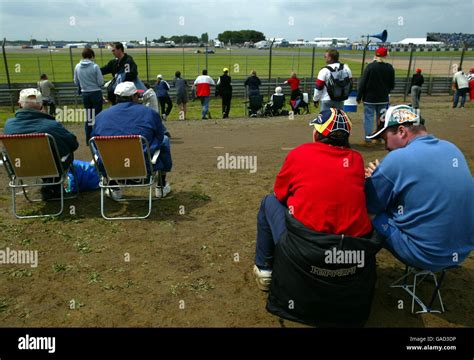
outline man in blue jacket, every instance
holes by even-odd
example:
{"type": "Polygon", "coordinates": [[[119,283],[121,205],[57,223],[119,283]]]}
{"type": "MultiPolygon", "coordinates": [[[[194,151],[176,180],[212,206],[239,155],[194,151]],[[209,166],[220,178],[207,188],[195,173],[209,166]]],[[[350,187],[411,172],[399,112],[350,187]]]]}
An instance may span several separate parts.
{"type": "MultiPolygon", "coordinates": [[[[160,198],[166,196],[171,190],[170,185],[166,180],[166,172],[170,171],[172,167],[169,138],[165,134],[165,129],[163,125],[159,114],[151,108],[144,106],[139,103],[139,96],[138,91],[133,82],[122,82],[116,86],[115,92],[117,104],[103,111],[97,116],[91,136],[112,136],[135,135],[141,135],[146,138],[149,144],[151,155],[160,149],[160,154],[157,162],[154,167],[154,170],[161,170],[163,187],[157,187],[156,192],[156,196],[160,198]]],[[[118,187],[106,194],[114,200],[120,199],[122,194],[118,187]]]]}
{"type": "Polygon", "coordinates": [[[365,186],[368,212],[376,215],[373,221],[374,228],[386,239],[386,247],[397,258],[409,266],[434,271],[460,264],[474,248],[474,185],[471,173],[462,152],[453,144],[428,134],[420,118],[410,106],[398,105],[388,109],[377,132],[367,138],[371,139],[381,137],[385,142],[385,146],[389,153],[381,162],[370,163],[366,171],[366,182],[365,186]]]}
{"type": "MultiPolygon", "coordinates": [[[[59,154],[59,158],[64,159],[62,162],[65,169],[69,167],[73,160],[73,153],[79,146],[75,135],[66,129],[50,115],[41,111],[43,107],[41,93],[36,89],[32,88],[24,89],[20,92],[19,101],[20,110],[16,111],[15,117],[8,119],[4,128],[4,133],[8,135],[19,134],[42,133],[48,133],[54,138],[58,148],[59,154]]],[[[60,187],[52,186],[48,186],[41,189],[43,199],[55,198],[60,196],[60,187]]]]}
{"type": "Polygon", "coordinates": [[[173,106],[172,101],[169,95],[170,86],[163,78],[160,73],[157,77],[157,81],[155,87],[156,94],[161,108],[161,115],[163,120],[166,121],[166,119],[169,115],[171,111],[173,106]]]}

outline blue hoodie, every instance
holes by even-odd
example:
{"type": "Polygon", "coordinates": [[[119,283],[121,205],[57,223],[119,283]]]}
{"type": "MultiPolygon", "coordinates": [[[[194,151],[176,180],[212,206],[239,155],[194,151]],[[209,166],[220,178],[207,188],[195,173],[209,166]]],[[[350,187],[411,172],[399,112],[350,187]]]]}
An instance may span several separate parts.
{"type": "Polygon", "coordinates": [[[74,73],[74,82],[78,87],[79,85],[82,92],[89,92],[100,91],[104,83],[104,79],[99,66],[95,63],[89,59],[82,59],[80,63],[76,65],[74,73]]]}

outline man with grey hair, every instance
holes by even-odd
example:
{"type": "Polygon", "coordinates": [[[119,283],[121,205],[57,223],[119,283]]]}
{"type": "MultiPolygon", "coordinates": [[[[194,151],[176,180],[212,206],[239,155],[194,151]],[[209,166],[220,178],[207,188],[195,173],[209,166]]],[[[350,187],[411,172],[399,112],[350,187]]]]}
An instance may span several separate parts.
{"type": "MultiPolygon", "coordinates": [[[[19,134],[42,133],[48,133],[54,138],[59,152],[58,157],[63,159],[63,167],[67,168],[73,162],[73,153],[79,146],[75,135],[66,129],[50,115],[42,111],[43,106],[41,93],[37,89],[31,88],[21,90],[19,98],[19,105],[21,109],[16,111],[14,117],[7,120],[4,129],[4,133],[8,135],[19,134]]],[[[43,200],[54,197],[59,194],[60,187],[49,186],[42,189],[43,200]]]]}

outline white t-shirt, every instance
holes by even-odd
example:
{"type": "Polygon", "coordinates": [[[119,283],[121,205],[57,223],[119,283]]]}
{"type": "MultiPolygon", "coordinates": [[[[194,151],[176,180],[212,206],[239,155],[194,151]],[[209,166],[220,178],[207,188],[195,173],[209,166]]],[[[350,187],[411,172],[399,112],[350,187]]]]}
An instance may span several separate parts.
{"type": "Polygon", "coordinates": [[[455,73],[453,77],[453,83],[457,83],[458,89],[469,88],[469,86],[467,76],[461,71],[459,71],[455,73]]]}
{"type": "MultiPolygon", "coordinates": [[[[325,85],[321,91],[316,88],[315,87],[313,101],[329,101],[331,100],[327,91],[327,89],[325,85]]],[[[321,81],[325,83],[327,83],[331,73],[331,71],[325,67],[319,71],[316,82],[321,81]]],[[[341,63],[337,62],[335,63],[330,64],[326,65],[334,69],[338,69],[341,63]]],[[[352,73],[350,69],[347,65],[348,64],[344,64],[344,70],[348,72],[350,78],[351,77],[352,79],[352,73]]]]}

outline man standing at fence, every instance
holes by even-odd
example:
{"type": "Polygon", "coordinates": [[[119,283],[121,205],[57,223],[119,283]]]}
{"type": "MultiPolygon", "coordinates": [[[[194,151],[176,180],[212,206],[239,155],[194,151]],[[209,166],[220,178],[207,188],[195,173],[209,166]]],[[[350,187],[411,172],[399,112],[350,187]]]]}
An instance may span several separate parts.
{"type": "Polygon", "coordinates": [[[453,105],[452,107],[455,108],[457,107],[460,96],[461,98],[461,103],[459,107],[464,108],[465,103],[467,94],[469,90],[469,85],[468,78],[463,72],[461,67],[459,65],[458,71],[454,74],[452,84],[453,82],[453,91],[455,91],[453,105]]]}
{"type": "Polygon", "coordinates": [[[389,101],[389,92],[394,89],[395,83],[395,72],[393,66],[385,61],[388,51],[385,47],[380,47],[375,52],[374,61],[365,68],[363,75],[360,80],[358,89],[357,102],[364,101],[364,121],[365,141],[361,144],[364,146],[371,146],[373,141],[367,137],[373,132],[374,126],[374,115],[378,126],[380,119],[380,115],[381,110],[387,108],[389,101]]]}
{"type": "Polygon", "coordinates": [[[161,109],[161,117],[165,122],[172,109],[173,105],[168,92],[170,88],[169,84],[164,80],[163,81],[163,76],[160,74],[158,74],[155,89],[157,96],[161,109]]]}
{"type": "Polygon", "coordinates": [[[137,66],[132,57],[124,52],[124,48],[123,44],[119,42],[114,42],[112,49],[112,53],[115,57],[114,59],[110,60],[108,64],[101,68],[101,71],[103,75],[111,73],[114,78],[107,88],[108,99],[114,104],[116,103],[116,97],[114,93],[115,88],[118,83],[127,81],[136,82],[138,78],[138,71],[137,66]]]}
{"type": "Polygon", "coordinates": [[[211,77],[206,74],[208,74],[206,69],[202,69],[202,75],[198,76],[194,82],[193,88],[196,87],[196,96],[200,98],[201,103],[202,107],[202,119],[206,119],[206,116],[209,112],[209,118],[211,118],[211,115],[209,111],[210,93],[211,93],[210,88],[211,86],[215,86],[215,82],[211,77]]]}
{"type": "Polygon", "coordinates": [[[220,95],[222,99],[222,113],[224,119],[229,117],[230,108],[232,96],[232,89],[231,78],[228,74],[229,72],[228,68],[223,68],[223,75],[220,76],[217,82],[217,90],[216,95],[220,95]]]}
{"type": "Polygon", "coordinates": [[[55,111],[56,109],[54,99],[52,92],[56,89],[55,88],[54,84],[49,80],[47,75],[43,73],[40,77],[40,79],[37,84],[38,85],[38,89],[41,93],[43,101],[43,106],[44,108],[48,107],[48,112],[51,116],[55,116],[55,111]]]}
{"type": "Polygon", "coordinates": [[[411,88],[410,88],[412,99],[412,107],[415,109],[419,109],[420,106],[419,106],[421,94],[422,86],[424,82],[424,78],[422,74],[421,75],[422,71],[420,68],[417,68],[415,73],[412,78],[411,83],[411,88]]]}

